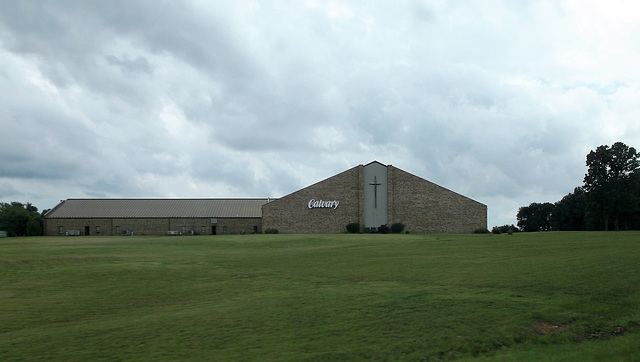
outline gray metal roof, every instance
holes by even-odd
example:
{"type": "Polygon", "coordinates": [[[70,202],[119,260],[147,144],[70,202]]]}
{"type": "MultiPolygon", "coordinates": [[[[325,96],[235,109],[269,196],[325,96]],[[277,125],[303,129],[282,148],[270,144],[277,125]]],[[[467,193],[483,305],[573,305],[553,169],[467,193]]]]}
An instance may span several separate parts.
{"type": "Polygon", "coordinates": [[[262,217],[262,205],[267,203],[270,199],[262,199],[70,199],[63,201],[44,216],[49,219],[64,218],[199,218],[222,217],[262,217]]]}

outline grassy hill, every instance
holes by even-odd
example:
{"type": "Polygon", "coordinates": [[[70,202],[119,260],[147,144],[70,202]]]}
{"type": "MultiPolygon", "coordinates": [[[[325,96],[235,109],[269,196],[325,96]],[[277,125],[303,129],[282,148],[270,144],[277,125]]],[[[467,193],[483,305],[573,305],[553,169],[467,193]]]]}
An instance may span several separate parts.
{"type": "Polygon", "coordinates": [[[640,356],[640,232],[581,233],[566,232],[499,235],[257,235],[173,237],[120,237],[14,238],[0,239],[0,360],[21,359],[85,360],[90,359],[141,360],[419,360],[478,359],[505,360],[633,360],[640,356]]]}

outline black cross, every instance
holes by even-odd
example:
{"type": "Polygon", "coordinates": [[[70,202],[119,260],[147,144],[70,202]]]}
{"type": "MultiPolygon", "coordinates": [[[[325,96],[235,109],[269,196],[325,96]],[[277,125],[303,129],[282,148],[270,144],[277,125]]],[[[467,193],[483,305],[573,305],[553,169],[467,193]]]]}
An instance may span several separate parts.
{"type": "Polygon", "coordinates": [[[377,207],[377,186],[381,185],[382,184],[377,182],[377,177],[374,176],[374,183],[370,183],[370,185],[374,186],[374,205],[376,209],[377,207]]]}

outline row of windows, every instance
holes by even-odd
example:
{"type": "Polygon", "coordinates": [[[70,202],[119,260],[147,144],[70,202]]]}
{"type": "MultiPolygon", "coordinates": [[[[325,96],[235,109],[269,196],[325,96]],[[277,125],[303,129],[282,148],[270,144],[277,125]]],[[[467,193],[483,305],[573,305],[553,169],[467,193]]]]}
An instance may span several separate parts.
{"type": "MultiPolygon", "coordinates": [[[[201,234],[206,234],[207,230],[206,226],[201,226],[200,231],[201,234]]],[[[115,234],[118,235],[120,234],[121,230],[120,226],[116,226],[115,229],[115,234]]],[[[59,226],[59,233],[61,234],[65,233],[64,226],[59,226]]],[[[222,233],[225,234],[228,232],[227,226],[222,226],[222,233]]],[[[100,226],[95,226],[95,232],[96,234],[100,234],[100,226]]],[[[182,226],[182,232],[185,233],[187,232],[186,226],[182,226]]],[[[89,231],[89,226],[85,227],[85,233],[89,231]]],[[[254,232],[257,232],[257,226],[254,226],[254,232]]]]}
{"type": "MultiPolygon", "coordinates": [[[[59,233],[61,234],[65,233],[64,226],[59,226],[59,233]]],[[[95,226],[95,233],[98,234],[100,233],[100,226],[95,226]]],[[[116,228],[116,233],[120,233],[119,232],[120,227],[118,225],[116,228]]],[[[89,226],[85,227],[85,232],[88,231],[89,227],[87,227],[89,226]]]]}

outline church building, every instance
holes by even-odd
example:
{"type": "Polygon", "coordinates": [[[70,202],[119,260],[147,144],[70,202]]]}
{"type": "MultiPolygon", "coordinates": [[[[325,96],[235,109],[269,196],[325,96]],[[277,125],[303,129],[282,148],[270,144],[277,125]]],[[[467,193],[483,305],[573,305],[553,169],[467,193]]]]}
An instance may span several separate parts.
{"type": "Polygon", "coordinates": [[[413,233],[471,233],[478,229],[487,227],[487,206],[478,202],[395,167],[375,161],[365,165],[359,165],[329,178],[280,198],[240,199],[69,199],[62,202],[45,215],[45,235],[121,235],[125,234],[146,235],[202,234],[207,235],[257,233],[276,230],[280,233],[345,233],[347,224],[358,223],[366,233],[375,231],[382,226],[390,226],[395,223],[403,223],[407,231],[413,233]]]}
{"type": "Polygon", "coordinates": [[[374,161],[366,165],[360,165],[276,200],[262,206],[262,230],[275,229],[282,233],[336,233],[345,232],[346,225],[350,223],[358,223],[367,231],[377,230],[382,225],[390,226],[394,223],[404,223],[407,231],[414,233],[471,233],[478,229],[487,227],[487,209],[485,205],[397,168],[374,161]]]}

